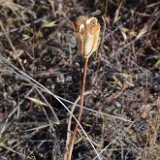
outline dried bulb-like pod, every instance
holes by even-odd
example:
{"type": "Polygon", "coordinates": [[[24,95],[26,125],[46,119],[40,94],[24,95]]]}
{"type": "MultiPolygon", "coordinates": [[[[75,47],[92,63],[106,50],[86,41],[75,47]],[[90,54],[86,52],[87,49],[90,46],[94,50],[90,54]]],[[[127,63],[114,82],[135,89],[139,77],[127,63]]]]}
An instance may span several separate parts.
{"type": "Polygon", "coordinates": [[[75,22],[75,26],[77,34],[77,37],[78,49],[84,57],[85,58],[89,58],[92,53],[97,50],[98,46],[99,37],[100,31],[100,24],[98,22],[97,18],[93,17],[84,16],[79,16],[75,22]]]}

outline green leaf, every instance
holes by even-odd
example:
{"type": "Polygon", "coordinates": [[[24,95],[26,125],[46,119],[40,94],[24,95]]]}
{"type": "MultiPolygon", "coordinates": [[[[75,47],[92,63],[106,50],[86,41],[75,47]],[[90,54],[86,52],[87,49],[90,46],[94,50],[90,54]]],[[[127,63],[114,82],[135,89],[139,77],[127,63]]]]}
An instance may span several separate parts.
{"type": "Polygon", "coordinates": [[[160,58],[156,63],[155,65],[160,65],[160,58]]]}
{"type": "Polygon", "coordinates": [[[43,105],[43,106],[47,106],[45,103],[38,99],[37,99],[30,97],[25,97],[34,103],[38,106],[43,105]]]}
{"type": "Polygon", "coordinates": [[[29,35],[24,34],[22,35],[23,37],[22,41],[23,39],[23,41],[28,40],[31,38],[29,35]]]}
{"type": "Polygon", "coordinates": [[[57,25],[55,21],[51,21],[50,23],[49,21],[45,23],[42,25],[42,28],[48,28],[53,27],[57,25]]]}
{"type": "Polygon", "coordinates": [[[137,33],[133,31],[132,31],[128,33],[132,36],[137,36],[137,33]]]}
{"type": "Polygon", "coordinates": [[[122,88],[123,86],[122,82],[116,77],[114,76],[113,78],[115,82],[115,84],[116,84],[122,88]]]}
{"type": "Polygon", "coordinates": [[[118,22],[121,18],[120,16],[116,16],[114,19],[114,23],[118,22]]]}
{"type": "Polygon", "coordinates": [[[57,159],[55,154],[53,154],[52,159],[52,160],[56,160],[57,159]]]}
{"type": "Polygon", "coordinates": [[[121,28],[122,31],[127,33],[128,31],[129,33],[129,29],[124,27],[121,28]]]}
{"type": "Polygon", "coordinates": [[[37,38],[42,37],[43,37],[43,35],[41,31],[38,31],[36,34],[36,36],[37,38]]]}
{"type": "Polygon", "coordinates": [[[129,75],[125,73],[121,73],[121,76],[125,78],[126,79],[130,77],[129,75]]]}

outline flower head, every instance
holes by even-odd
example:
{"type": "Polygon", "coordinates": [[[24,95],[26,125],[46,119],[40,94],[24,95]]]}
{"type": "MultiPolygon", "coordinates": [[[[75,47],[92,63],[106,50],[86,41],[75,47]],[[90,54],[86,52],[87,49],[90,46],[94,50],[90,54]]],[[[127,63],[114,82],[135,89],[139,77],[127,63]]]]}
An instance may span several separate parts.
{"type": "Polygon", "coordinates": [[[100,24],[98,22],[97,18],[93,17],[84,16],[80,16],[75,22],[75,26],[77,34],[77,37],[78,49],[84,57],[85,58],[89,58],[92,53],[97,50],[98,46],[99,37],[100,31],[100,24]]]}

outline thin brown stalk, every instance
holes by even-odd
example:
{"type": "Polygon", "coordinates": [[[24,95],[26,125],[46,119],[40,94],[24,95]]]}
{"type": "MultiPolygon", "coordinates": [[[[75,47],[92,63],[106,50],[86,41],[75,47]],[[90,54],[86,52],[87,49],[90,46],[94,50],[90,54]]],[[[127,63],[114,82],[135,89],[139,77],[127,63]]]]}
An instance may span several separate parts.
{"type": "MultiPolygon", "coordinates": [[[[88,58],[85,58],[84,66],[83,71],[83,76],[81,88],[80,101],[80,108],[77,120],[78,120],[79,124],[80,123],[83,111],[84,98],[84,94],[86,81],[86,73],[88,61],[88,58]]],[[[76,124],[72,138],[70,143],[69,150],[68,158],[66,159],[71,160],[71,158],[72,154],[75,141],[78,129],[78,123],[76,123],[76,124]]]]}
{"type": "MultiPolygon", "coordinates": [[[[66,147],[66,152],[64,156],[64,160],[67,160],[68,158],[68,146],[70,145],[71,137],[71,123],[73,115],[73,113],[77,105],[77,104],[80,100],[80,96],[78,96],[78,97],[71,108],[72,108],[71,111],[71,113],[68,119],[67,124],[68,122],[67,132],[66,147]]],[[[87,91],[85,92],[84,92],[83,96],[85,96],[89,94],[92,94],[92,91],[87,91]]]]}

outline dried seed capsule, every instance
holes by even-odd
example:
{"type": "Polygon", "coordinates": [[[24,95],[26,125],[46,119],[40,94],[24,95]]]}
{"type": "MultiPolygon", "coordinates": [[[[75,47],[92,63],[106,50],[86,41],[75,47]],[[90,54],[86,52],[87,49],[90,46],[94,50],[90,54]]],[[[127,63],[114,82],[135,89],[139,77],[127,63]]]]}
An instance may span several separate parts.
{"type": "Polygon", "coordinates": [[[100,24],[98,22],[97,18],[93,17],[83,16],[81,16],[76,20],[75,25],[76,30],[77,34],[77,37],[78,49],[80,53],[85,57],[83,58],[89,58],[92,53],[97,50],[98,46],[99,37],[100,31],[100,24]]]}

